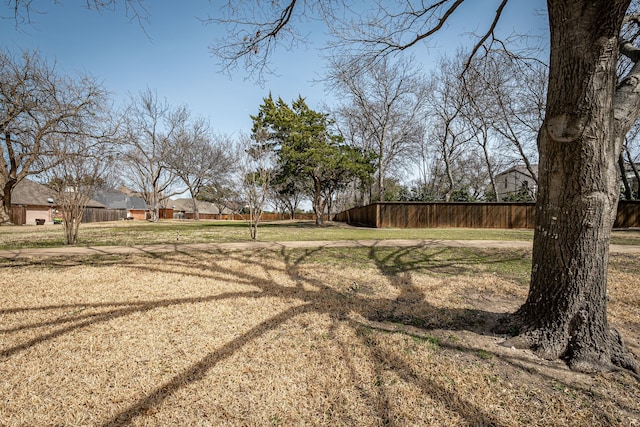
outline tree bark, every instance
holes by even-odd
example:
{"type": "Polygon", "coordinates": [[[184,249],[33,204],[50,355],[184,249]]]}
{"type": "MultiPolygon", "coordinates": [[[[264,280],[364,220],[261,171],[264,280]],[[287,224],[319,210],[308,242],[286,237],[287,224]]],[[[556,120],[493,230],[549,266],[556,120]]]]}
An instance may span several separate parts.
{"type": "Polygon", "coordinates": [[[323,214],[324,212],[325,204],[322,197],[322,192],[320,179],[314,176],[313,178],[314,186],[314,192],[312,204],[313,209],[316,216],[315,224],[318,226],[324,226],[325,223],[323,214]]]}
{"type": "MultiPolygon", "coordinates": [[[[0,176],[1,191],[2,191],[0,203],[0,225],[10,225],[12,220],[11,215],[12,193],[18,181],[16,174],[15,156],[12,156],[10,151],[9,154],[9,165],[7,165],[7,159],[5,159],[4,151],[0,145],[0,167],[3,172],[0,176]]],[[[5,146],[10,147],[11,134],[7,131],[2,131],[5,146]]]]}
{"type": "Polygon", "coordinates": [[[551,35],[551,55],[546,117],[538,136],[538,144],[540,159],[539,188],[533,249],[533,260],[530,291],[525,303],[515,315],[521,321],[520,335],[510,341],[512,345],[534,348],[540,356],[551,359],[564,358],[573,369],[584,371],[599,371],[609,369],[612,364],[635,365],[633,359],[622,353],[619,335],[610,331],[607,318],[607,300],[606,289],[610,234],[619,198],[619,186],[617,160],[622,147],[613,113],[616,88],[616,66],[618,55],[618,35],[629,0],[564,1],[548,0],[551,35]]]}
{"type": "Polygon", "coordinates": [[[16,185],[16,180],[12,178],[8,178],[2,187],[2,198],[0,201],[0,225],[7,225],[11,224],[11,213],[12,193],[13,189],[16,185]]]}
{"type": "Polygon", "coordinates": [[[200,219],[198,206],[197,201],[197,195],[195,191],[191,188],[190,189],[190,193],[193,206],[194,216],[194,220],[199,221],[200,219]]]}

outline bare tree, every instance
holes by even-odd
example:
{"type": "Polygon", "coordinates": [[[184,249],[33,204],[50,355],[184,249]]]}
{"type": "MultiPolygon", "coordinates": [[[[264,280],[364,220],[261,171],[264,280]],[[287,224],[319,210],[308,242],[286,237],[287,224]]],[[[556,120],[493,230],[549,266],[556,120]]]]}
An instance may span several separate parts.
{"type": "Polygon", "coordinates": [[[113,133],[109,131],[103,135],[75,135],[62,138],[54,143],[53,152],[53,166],[47,169],[43,175],[47,178],[47,184],[54,192],[54,198],[57,209],[63,220],[63,226],[65,233],[65,245],[77,245],[80,224],[87,207],[95,193],[108,180],[114,169],[114,161],[117,151],[116,142],[109,136],[113,133]]]}
{"type": "Polygon", "coordinates": [[[388,57],[378,62],[365,62],[354,68],[351,59],[332,59],[327,79],[329,88],[334,91],[343,102],[334,111],[340,129],[349,143],[366,151],[376,152],[377,163],[375,200],[382,200],[385,176],[394,169],[404,166],[403,162],[412,152],[421,137],[422,129],[421,124],[425,111],[429,90],[428,84],[411,60],[399,59],[393,63],[388,57]]]}
{"type": "Polygon", "coordinates": [[[626,137],[618,163],[620,168],[620,172],[624,189],[625,199],[630,200],[636,199],[639,197],[640,173],[637,166],[638,162],[638,156],[640,136],[640,123],[636,123],[626,137]],[[634,179],[629,180],[628,174],[632,173],[634,179]]]}
{"type": "MultiPolygon", "coordinates": [[[[85,7],[91,10],[96,10],[100,11],[107,10],[116,10],[119,4],[123,5],[126,16],[133,22],[138,23],[143,29],[149,18],[149,14],[144,4],[144,0],[85,0],[85,7]]],[[[46,6],[41,1],[36,4],[33,0],[4,0],[11,10],[11,16],[3,16],[2,18],[13,20],[16,27],[31,24],[34,17],[46,13],[46,6]]],[[[47,3],[54,6],[60,0],[51,0],[47,3]]]]}
{"type": "Polygon", "coordinates": [[[56,74],[55,68],[44,61],[37,52],[23,52],[19,58],[0,50],[0,224],[6,224],[10,222],[11,195],[15,185],[29,175],[37,175],[52,165],[51,157],[54,153],[52,145],[54,140],[83,133],[83,129],[79,126],[100,107],[106,95],[106,91],[89,76],[78,76],[76,79],[56,74]]]}
{"type": "MultiPolygon", "coordinates": [[[[225,210],[236,213],[243,208],[242,203],[238,202],[241,201],[240,192],[236,187],[237,185],[235,177],[230,180],[229,185],[223,185],[219,182],[203,186],[198,193],[198,200],[202,200],[210,202],[218,208],[219,219],[222,219],[222,216],[225,210]]],[[[237,172],[237,167],[233,167],[233,172],[237,172]]]]}
{"type": "Polygon", "coordinates": [[[466,99],[462,112],[463,118],[469,126],[472,134],[472,137],[481,153],[481,158],[484,163],[488,176],[490,190],[484,194],[484,199],[488,201],[496,201],[498,192],[495,180],[496,169],[497,163],[495,159],[498,156],[492,156],[492,151],[493,147],[492,142],[493,138],[492,131],[492,116],[486,113],[492,104],[491,99],[488,95],[491,91],[490,84],[485,77],[487,74],[484,65],[487,61],[472,61],[466,73],[463,74],[463,93],[466,99]]]}
{"type": "Polygon", "coordinates": [[[166,101],[159,100],[157,94],[153,91],[148,89],[139,94],[138,98],[132,98],[131,102],[124,114],[124,134],[122,138],[126,145],[124,149],[124,158],[128,167],[128,173],[127,179],[144,199],[151,214],[151,221],[159,221],[159,210],[165,201],[171,196],[183,192],[174,189],[177,179],[176,172],[169,167],[170,161],[174,155],[175,149],[174,141],[180,131],[185,128],[185,124],[189,117],[186,107],[175,108],[168,105],[166,101]]]}
{"type": "Polygon", "coordinates": [[[456,187],[456,179],[455,175],[459,172],[464,173],[464,168],[461,172],[455,170],[459,156],[463,154],[465,147],[474,137],[463,114],[467,100],[459,79],[459,73],[461,65],[458,57],[453,59],[442,58],[436,71],[432,73],[430,77],[433,90],[429,97],[429,121],[432,125],[427,133],[439,155],[444,169],[444,176],[446,184],[444,191],[444,200],[449,202],[456,187]]]}
{"type": "Polygon", "coordinates": [[[624,152],[621,152],[618,159],[618,164],[620,172],[623,189],[623,193],[626,200],[633,200],[633,192],[627,176],[624,152]]]}
{"type": "MultiPolygon", "coordinates": [[[[625,23],[635,26],[638,20],[624,20],[632,0],[547,0],[550,34],[550,60],[544,120],[537,135],[539,154],[538,193],[531,284],[528,299],[512,318],[520,333],[508,343],[518,347],[534,348],[538,355],[549,359],[564,358],[572,369],[584,371],[601,371],[617,365],[639,371],[637,360],[624,349],[620,335],[609,328],[607,317],[607,270],[610,236],[619,197],[619,179],[617,160],[626,134],[640,115],[640,51],[630,42],[620,43],[620,33],[625,23]],[[634,64],[623,78],[617,81],[616,68],[619,52],[628,57],[634,64]]],[[[444,0],[435,2],[411,2],[376,3],[377,13],[353,16],[343,2],[329,3],[328,8],[339,9],[342,15],[334,13],[328,24],[339,31],[339,42],[351,46],[372,60],[416,46],[431,37],[452,20],[463,0],[444,0]]],[[[283,5],[272,1],[270,10],[280,9],[280,18],[262,21],[262,26],[248,24],[249,36],[238,46],[238,58],[258,58],[269,53],[261,48],[273,42],[284,27],[291,24],[297,6],[308,13],[307,3],[293,0],[283,5]]],[[[495,41],[496,26],[509,0],[502,0],[471,53],[472,58],[483,47],[490,48],[495,41]]],[[[230,9],[231,19],[237,24],[244,24],[234,15],[239,9],[230,9]]]]}
{"type": "Polygon", "coordinates": [[[258,232],[258,226],[268,198],[271,179],[273,172],[273,150],[263,141],[254,141],[246,135],[241,136],[236,149],[238,162],[241,186],[249,209],[249,217],[250,235],[252,240],[257,240],[258,232]]]}
{"type": "Polygon", "coordinates": [[[532,179],[537,183],[537,170],[533,167],[537,160],[537,151],[536,142],[538,132],[543,122],[546,103],[546,92],[548,76],[548,66],[536,60],[524,60],[513,57],[503,52],[496,52],[480,61],[482,76],[486,82],[486,93],[485,116],[491,123],[493,129],[501,143],[499,148],[505,161],[514,163],[523,163],[532,179]]]}
{"type": "Polygon", "coordinates": [[[199,220],[198,206],[196,202],[199,197],[201,188],[206,185],[220,187],[225,186],[230,180],[230,174],[233,164],[233,158],[228,154],[231,143],[228,138],[213,134],[208,123],[204,119],[198,118],[181,124],[180,128],[172,134],[170,152],[167,159],[168,167],[182,180],[189,190],[193,204],[194,214],[194,219],[199,220]]]}

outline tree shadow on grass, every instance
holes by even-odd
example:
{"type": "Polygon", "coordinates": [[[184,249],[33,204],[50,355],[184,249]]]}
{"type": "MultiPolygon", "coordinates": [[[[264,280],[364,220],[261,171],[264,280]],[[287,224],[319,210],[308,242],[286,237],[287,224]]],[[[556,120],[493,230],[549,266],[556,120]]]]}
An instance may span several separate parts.
{"type": "MultiPolygon", "coordinates": [[[[425,302],[424,291],[413,282],[411,274],[417,272],[454,275],[469,271],[478,261],[466,258],[463,252],[452,252],[438,248],[417,253],[416,248],[382,248],[372,247],[367,249],[365,259],[387,278],[390,285],[398,291],[395,299],[375,298],[349,288],[339,289],[328,285],[325,279],[303,275],[302,267],[308,263],[321,262],[333,251],[321,248],[298,250],[281,249],[277,254],[273,250],[196,252],[177,254],[153,254],[154,263],[141,263],[134,257],[122,257],[119,262],[151,275],[189,268],[188,275],[210,280],[221,280],[249,286],[249,290],[193,297],[93,304],[66,304],[36,307],[0,309],[0,314],[67,309],[75,310],[70,314],[57,319],[30,323],[16,327],[0,330],[4,334],[43,327],[59,327],[28,341],[0,350],[0,358],[6,359],[44,342],[92,325],[164,307],[246,298],[263,299],[269,297],[283,298],[296,304],[257,324],[200,359],[103,423],[104,426],[126,425],[138,417],[144,417],[150,409],[161,405],[166,398],[205,377],[211,369],[247,345],[288,321],[306,313],[319,313],[327,315],[335,322],[347,322],[353,329],[376,328],[376,322],[418,326],[424,330],[434,328],[465,330],[491,335],[491,326],[504,314],[481,310],[436,307],[425,302]],[[296,285],[286,286],[279,282],[282,274],[296,285]],[[99,310],[95,313],[75,312],[81,308],[99,310]],[[353,319],[353,314],[369,323],[363,324],[353,319]],[[228,260],[236,261],[236,267],[226,266],[228,260]],[[443,318],[456,320],[443,322],[443,318]]],[[[402,379],[416,386],[427,396],[438,399],[470,424],[501,425],[500,420],[483,408],[470,402],[460,393],[442,386],[396,356],[361,337],[380,376],[382,369],[391,369],[402,379]]],[[[392,423],[386,389],[379,385],[379,416],[385,423],[392,423]]],[[[461,346],[451,346],[454,351],[473,353],[477,350],[461,346]]],[[[517,357],[503,359],[508,363],[519,366],[517,357]]],[[[95,257],[90,260],[96,268],[101,268],[100,259],[95,257]]],[[[510,258],[496,257],[491,262],[499,263],[510,258]]],[[[104,267],[108,267],[114,259],[105,258],[104,267]]]]}

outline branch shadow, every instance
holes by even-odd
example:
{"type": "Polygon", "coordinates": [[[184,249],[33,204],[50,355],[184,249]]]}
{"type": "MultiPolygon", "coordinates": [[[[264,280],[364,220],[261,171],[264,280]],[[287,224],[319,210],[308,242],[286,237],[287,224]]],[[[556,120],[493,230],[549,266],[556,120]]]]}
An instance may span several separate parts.
{"type": "MultiPolygon", "coordinates": [[[[335,322],[347,322],[356,329],[363,326],[349,317],[351,313],[373,322],[388,322],[417,327],[421,330],[438,329],[468,330],[476,333],[494,336],[491,328],[505,313],[434,306],[426,302],[424,291],[413,282],[412,274],[418,272],[455,275],[467,271],[476,261],[467,260],[462,253],[442,259],[447,250],[438,248],[416,255],[416,247],[394,248],[369,247],[366,257],[398,292],[395,299],[381,299],[331,287],[323,279],[306,276],[300,268],[310,262],[320,262],[332,253],[329,248],[283,249],[262,249],[255,251],[227,251],[223,250],[139,255],[158,261],[141,263],[132,257],[119,257],[118,265],[127,265],[150,274],[173,272],[178,267],[189,267],[188,275],[208,280],[227,280],[231,277],[236,282],[256,289],[243,292],[230,292],[205,296],[128,302],[69,304],[0,309],[0,314],[67,309],[89,308],[102,311],[95,313],[78,313],[53,320],[37,322],[0,330],[1,335],[28,329],[60,327],[23,343],[0,350],[0,358],[8,358],[44,342],[92,325],[160,308],[188,304],[198,304],[241,297],[258,299],[274,296],[296,302],[294,306],[277,313],[211,352],[106,421],[103,426],[127,425],[181,389],[200,380],[216,365],[227,359],[248,344],[299,315],[312,312],[326,314],[335,322]],[[251,267],[240,270],[229,267],[216,259],[233,260],[251,267]],[[294,282],[296,286],[286,286],[278,282],[281,274],[294,282]],[[284,260],[284,267],[274,267],[273,259],[284,260]],[[455,318],[455,322],[442,323],[441,318],[455,318]],[[406,315],[408,305],[412,314],[406,315]]],[[[395,355],[375,346],[366,345],[377,369],[392,369],[398,376],[420,388],[425,394],[445,400],[445,404],[471,424],[481,421],[482,425],[502,425],[495,416],[466,400],[460,394],[442,387],[429,378],[425,378],[395,355]]],[[[389,398],[382,388],[379,393],[381,418],[390,424],[389,398]]],[[[112,259],[106,256],[101,264],[101,258],[90,258],[95,267],[110,267],[112,259]]],[[[452,350],[464,352],[476,351],[462,346],[450,346],[452,350]]],[[[516,358],[504,358],[504,362],[523,367],[516,358]]],[[[505,258],[495,258],[492,262],[502,263],[505,258]]],[[[342,350],[348,361],[348,351],[342,350]]]]}
{"type": "MultiPolygon", "coordinates": [[[[13,328],[1,329],[0,333],[6,334],[48,326],[69,325],[17,345],[2,349],[0,353],[0,358],[7,358],[34,346],[80,329],[88,327],[98,323],[107,322],[122,317],[137,313],[146,312],[159,308],[185,304],[194,304],[239,297],[259,297],[259,292],[238,292],[204,297],[162,300],[130,303],[121,303],[89,304],[49,306],[45,308],[25,308],[24,311],[30,311],[42,309],[54,308],[115,307],[121,307],[103,312],[59,319],[45,322],[38,322],[13,328]]],[[[19,309],[10,310],[16,313],[19,309]]]]}
{"type": "MultiPolygon", "coordinates": [[[[451,411],[456,413],[470,425],[495,426],[507,426],[492,414],[462,397],[460,393],[439,384],[431,378],[427,378],[418,372],[394,353],[379,347],[375,341],[366,335],[361,333],[360,338],[364,346],[369,349],[370,357],[374,362],[380,389],[385,401],[389,401],[382,379],[384,370],[391,370],[397,375],[408,383],[414,384],[421,390],[423,395],[442,401],[451,411]]],[[[389,413],[389,403],[384,404],[383,424],[392,425],[392,418],[389,413]]],[[[358,324],[352,326],[357,328],[358,324]]]]}
{"type": "Polygon", "coordinates": [[[278,314],[255,326],[237,338],[230,341],[215,351],[211,352],[199,361],[180,373],[164,384],[158,387],[146,396],[138,401],[103,424],[104,427],[115,427],[125,425],[151,408],[157,406],[169,396],[178,390],[203,378],[212,367],[230,357],[241,347],[260,337],[268,331],[296,316],[309,310],[309,306],[302,305],[290,308],[278,314]]]}

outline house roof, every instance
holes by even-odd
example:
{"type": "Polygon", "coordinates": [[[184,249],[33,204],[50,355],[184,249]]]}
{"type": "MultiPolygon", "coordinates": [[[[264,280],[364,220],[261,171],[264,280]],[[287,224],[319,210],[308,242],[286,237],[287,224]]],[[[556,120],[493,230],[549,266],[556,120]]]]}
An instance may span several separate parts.
{"type": "MultiPolygon", "coordinates": [[[[13,189],[11,197],[11,203],[14,205],[39,206],[55,206],[55,192],[48,187],[44,185],[28,179],[22,179],[13,189]]],[[[88,202],[88,207],[104,208],[106,206],[93,199],[88,202]]]]}
{"type": "Polygon", "coordinates": [[[94,198],[111,209],[125,209],[146,210],[147,208],[146,203],[143,198],[136,196],[130,195],[118,190],[103,190],[98,192],[94,198]]]}
{"type": "Polygon", "coordinates": [[[28,179],[24,179],[17,183],[12,192],[11,197],[11,201],[13,205],[52,205],[54,202],[49,203],[49,199],[54,200],[54,191],[45,186],[28,179]]]}
{"type": "MultiPolygon", "coordinates": [[[[521,164],[519,164],[497,174],[495,178],[505,175],[513,173],[518,173],[531,177],[531,175],[529,171],[525,165],[521,164]]],[[[533,172],[536,176],[537,178],[538,172],[538,166],[537,164],[533,164],[532,163],[531,168],[533,172]]]]}
{"type": "MultiPolygon", "coordinates": [[[[190,213],[194,212],[193,205],[193,199],[189,198],[180,198],[169,201],[168,206],[174,206],[174,211],[182,211],[186,213],[190,213]]],[[[219,212],[218,208],[212,204],[213,203],[197,200],[196,201],[196,205],[197,203],[199,213],[206,214],[218,214],[219,212]]]]}

